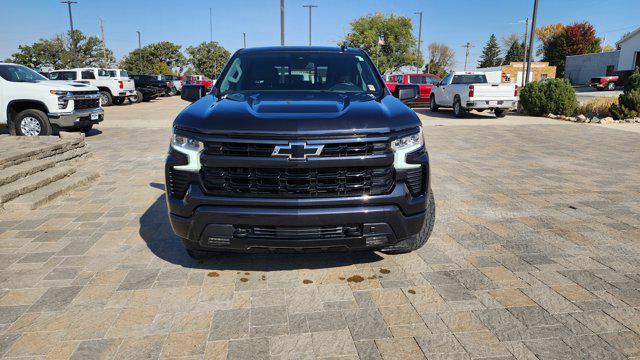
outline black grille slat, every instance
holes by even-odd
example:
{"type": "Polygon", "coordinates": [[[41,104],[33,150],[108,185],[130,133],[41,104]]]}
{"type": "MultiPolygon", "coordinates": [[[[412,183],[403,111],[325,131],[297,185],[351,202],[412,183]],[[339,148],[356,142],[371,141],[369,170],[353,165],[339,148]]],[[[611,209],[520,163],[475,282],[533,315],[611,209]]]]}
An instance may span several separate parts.
{"type": "Polygon", "coordinates": [[[77,99],[75,100],[74,101],[74,108],[77,110],[98,108],[100,105],[99,99],[77,99]]]}
{"type": "Polygon", "coordinates": [[[411,194],[415,196],[422,194],[424,191],[424,173],[422,167],[406,171],[406,183],[411,194]]]}
{"type": "Polygon", "coordinates": [[[284,240],[291,239],[336,239],[362,236],[362,225],[342,225],[340,226],[306,227],[286,227],[264,226],[243,227],[241,226],[236,227],[236,234],[241,233],[242,235],[236,235],[236,237],[247,238],[284,240]]]}
{"type": "Polygon", "coordinates": [[[180,170],[176,170],[172,168],[169,172],[169,188],[172,195],[177,198],[182,199],[186,194],[189,184],[189,173],[180,170]]]}
{"type": "Polygon", "coordinates": [[[345,196],[379,195],[389,193],[395,184],[393,168],[323,168],[311,169],[303,168],[299,169],[277,168],[221,168],[203,167],[201,172],[202,184],[207,192],[215,194],[223,194],[246,195],[258,194],[268,196],[316,197],[323,196],[337,197],[345,196]]]}
{"type": "MultiPolygon", "coordinates": [[[[272,156],[276,143],[254,143],[232,142],[206,142],[205,154],[212,155],[239,157],[268,157],[272,156]]],[[[324,147],[319,157],[335,157],[362,156],[383,155],[391,152],[388,141],[371,141],[369,142],[358,142],[330,143],[324,144],[324,147]]]]}

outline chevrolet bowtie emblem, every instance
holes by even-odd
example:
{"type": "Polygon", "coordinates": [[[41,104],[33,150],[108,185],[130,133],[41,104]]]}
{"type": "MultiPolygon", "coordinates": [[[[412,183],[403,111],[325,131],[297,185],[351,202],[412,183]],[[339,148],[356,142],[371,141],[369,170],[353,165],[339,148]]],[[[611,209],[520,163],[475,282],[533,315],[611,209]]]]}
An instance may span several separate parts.
{"type": "Polygon", "coordinates": [[[285,156],[292,160],[303,160],[310,156],[319,156],[321,153],[324,145],[310,145],[303,142],[291,142],[287,145],[276,145],[273,151],[272,156],[285,156]]]}

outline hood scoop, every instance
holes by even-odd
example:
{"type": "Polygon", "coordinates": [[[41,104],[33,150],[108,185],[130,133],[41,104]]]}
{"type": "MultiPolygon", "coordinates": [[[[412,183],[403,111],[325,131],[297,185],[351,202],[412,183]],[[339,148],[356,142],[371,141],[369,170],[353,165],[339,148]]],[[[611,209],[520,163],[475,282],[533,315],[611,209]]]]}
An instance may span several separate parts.
{"type": "Polygon", "coordinates": [[[319,95],[297,96],[287,99],[272,99],[266,98],[260,94],[255,94],[247,97],[247,104],[256,114],[280,114],[284,113],[315,114],[337,114],[342,112],[349,106],[349,97],[341,94],[325,94],[319,95]]]}

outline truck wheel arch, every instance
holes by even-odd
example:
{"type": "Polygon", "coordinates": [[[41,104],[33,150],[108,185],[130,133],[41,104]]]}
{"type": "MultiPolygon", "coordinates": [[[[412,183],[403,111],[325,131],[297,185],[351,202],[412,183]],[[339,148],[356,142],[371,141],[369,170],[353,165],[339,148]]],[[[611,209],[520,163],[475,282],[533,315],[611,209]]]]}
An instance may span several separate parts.
{"type": "MultiPolygon", "coordinates": [[[[29,99],[15,99],[10,101],[7,105],[7,124],[11,125],[17,115],[21,112],[25,110],[32,109],[39,110],[47,114],[49,113],[47,106],[41,101],[29,99]]],[[[12,126],[9,127],[12,128],[12,126]]]]}

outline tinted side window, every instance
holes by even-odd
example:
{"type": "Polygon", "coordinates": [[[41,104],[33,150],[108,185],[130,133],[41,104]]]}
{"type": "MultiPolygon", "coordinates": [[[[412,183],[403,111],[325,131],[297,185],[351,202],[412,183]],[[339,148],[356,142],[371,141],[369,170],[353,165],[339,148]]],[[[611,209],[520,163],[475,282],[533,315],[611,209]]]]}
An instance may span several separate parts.
{"type": "Polygon", "coordinates": [[[51,72],[49,78],[52,80],[75,80],[77,79],[76,75],[77,76],[75,71],[62,71],[60,72],[51,72]]]}
{"type": "Polygon", "coordinates": [[[425,76],[413,75],[414,76],[409,76],[409,83],[414,84],[424,84],[426,83],[425,78],[425,76]]]}
{"type": "Polygon", "coordinates": [[[89,71],[82,71],[81,74],[81,78],[84,79],[95,79],[95,75],[93,71],[87,70],[89,71]]]}

